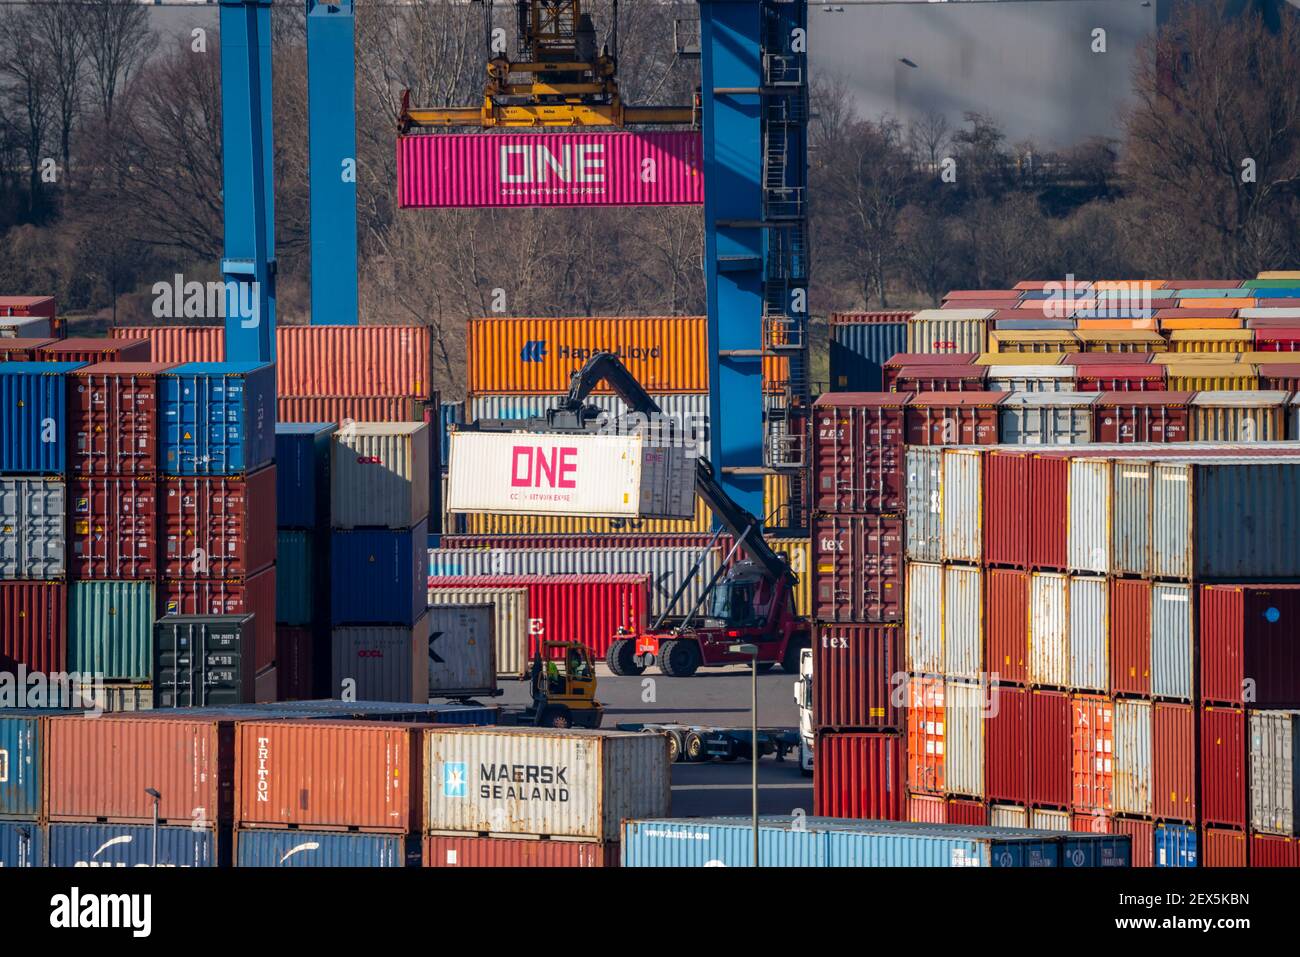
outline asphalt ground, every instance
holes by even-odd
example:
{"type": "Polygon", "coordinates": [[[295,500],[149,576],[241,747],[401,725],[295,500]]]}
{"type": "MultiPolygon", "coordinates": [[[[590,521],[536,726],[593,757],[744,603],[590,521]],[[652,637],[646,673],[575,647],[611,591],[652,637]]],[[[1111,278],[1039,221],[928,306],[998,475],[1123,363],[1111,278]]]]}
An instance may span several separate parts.
{"type": "MultiPolygon", "coordinates": [[[[750,727],[751,676],[743,665],[701,670],[689,678],[667,678],[652,668],[639,677],[614,677],[602,663],[597,666],[597,699],[606,707],[602,727],[612,728],[622,723],[677,723],[729,728],[750,727]]],[[[673,815],[681,816],[748,815],[751,811],[751,766],[745,759],[728,762],[716,760],[699,763],[677,762],[673,767],[673,815]]],[[[796,752],[778,762],[773,755],[759,760],[759,809],[762,814],[789,814],[797,810],[812,814],[812,780],[801,775],[796,752]]],[[[759,727],[798,729],[798,711],[793,694],[794,677],[776,669],[758,678],[759,727]]],[[[528,682],[504,681],[497,704],[522,706],[529,703],[528,682]]]]}

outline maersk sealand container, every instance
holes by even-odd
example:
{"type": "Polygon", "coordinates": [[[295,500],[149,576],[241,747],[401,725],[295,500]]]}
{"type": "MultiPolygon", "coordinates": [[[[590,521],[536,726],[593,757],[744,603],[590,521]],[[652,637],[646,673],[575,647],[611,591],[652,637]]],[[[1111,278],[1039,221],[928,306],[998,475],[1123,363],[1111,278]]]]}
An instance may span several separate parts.
{"type": "Polygon", "coordinates": [[[251,472],[273,460],[275,453],[275,368],[273,364],[196,362],[181,365],[159,375],[162,423],[162,471],[170,475],[225,475],[251,472]]]}
{"type": "MultiPolygon", "coordinates": [[[[797,823],[787,818],[760,818],[759,864],[782,867],[1130,867],[1130,842],[1126,835],[1053,832],[1022,829],[809,817],[797,823]]],[[[749,819],[738,818],[629,820],[623,823],[622,866],[629,867],[753,866],[753,833],[749,819]]]]}
{"type": "Polygon", "coordinates": [[[27,474],[57,474],[65,471],[67,454],[66,426],[68,390],[67,374],[87,364],[83,362],[6,362],[0,365],[0,473],[27,474]]]}
{"type": "Polygon", "coordinates": [[[45,867],[45,850],[46,838],[45,829],[33,821],[0,821],[0,869],[19,867],[45,867]]]}
{"type": "Polygon", "coordinates": [[[421,843],[418,836],[376,833],[311,831],[255,828],[237,830],[235,837],[235,867],[396,867],[419,866],[421,858],[421,843]]]}
{"type": "MultiPolygon", "coordinates": [[[[48,867],[147,867],[153,864],[155,850],[155,833],[151,825],[134,824],[51,823],[47,832],[48,867]]],[[[156,828],[156,859],[158,867],[230,867],[230,836],[228,830],[175,825],[156,828]]]]}

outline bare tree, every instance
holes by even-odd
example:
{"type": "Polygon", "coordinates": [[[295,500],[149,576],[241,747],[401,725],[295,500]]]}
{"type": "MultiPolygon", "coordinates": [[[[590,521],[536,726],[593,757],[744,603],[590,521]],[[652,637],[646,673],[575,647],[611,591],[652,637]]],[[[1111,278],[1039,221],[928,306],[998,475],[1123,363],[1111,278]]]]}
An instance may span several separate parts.
{"type": "Polygon", "coordinates": [[[930,111],[918,119],[912,121],[908,128],[908,145],[916,161],[931,173],[938,171],[939,162],[949,141],[950,127],[945,115],[936,111],[930,111]]]}
{"type": "Polygon", "coordinates": [[[90,80],[100,118],[106,130],[112,130],[118,98],[125,85],[146,60],[150,51],[152,34],[148,24],[148,8],[133,0],[87,0],[76,7],[77,16],[82,19],[85,41],[85,56],[90,69],[90,80]]]}
{"type": "Polygon", "coordinates": [[[906,206],[900,215],[898,252],[897,256],[904,276],[912,287],[925,296],[929,304],[936,307],[940,304],[943,294],[952,287],[954,278],[953,245],[949,237],[949,225],[940,214],[917,204],[906,206]]]}
{"type": "Polygon", "coordinates": [[[0,77],[6,77],[11,81],[4,93],[9,102],[8,115],[18,130],[29,173],[29,212],[33,215],[42,208],[41,164],[55,108],[53,100],[54,81],[48,56],[40,46],[31,42],[31,37],[38,32],[38,7],[16,9],[0,19],[0,77]]]}
{"type": "Polygon", "coordinates": [[[53,3],[33,7],[33,25],[36,31],[30,40],[47,60],[52,96],[55,108],[60,154],[65,178],[71,181],[71,144],[73,129],[82,106],[87,35],[83,25],[81,7],[68,3],[53,3]]]}

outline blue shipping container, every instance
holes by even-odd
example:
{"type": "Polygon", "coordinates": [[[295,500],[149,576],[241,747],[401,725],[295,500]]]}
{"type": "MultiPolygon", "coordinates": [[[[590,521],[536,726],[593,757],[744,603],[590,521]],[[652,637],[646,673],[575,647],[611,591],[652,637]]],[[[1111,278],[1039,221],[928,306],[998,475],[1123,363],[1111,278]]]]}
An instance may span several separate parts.
{"type": "Polygon", "coordinates": [[[20,821],[0,821],[0,868],[31,867],[45,867],[45,851],[46,837],[45,830],[34,822],[20,821]]]}
{"type": "Polygon", "coordinates": [[[43,728],[40,715],[54,713],[6,709],[0,711],[0,818],[38,819],[41,811],[42,749],[43,728]]]}
{"type": "Polygon", "coordinates": [[[294,626],[307,626],[313,622],[313,599],[317,591],[315,573],[318,535],[310,531],[280,529],[277,534],[276,623],[294,626]]]}
{"type": "Polygon", "coordinates": [[[894,355],[907,351],[907,324],[903,322],[883,323],[838,323],[832,326],[829,348],[830,391],[837,392],[881,391],[882,386],[882,365],[894,355]]]}
{"type": "Polygon", "coordinates": [[[451,426],[463,424],[464,408],[464,402],[445,402],[440,403],[439,443],[440,451],[439,461],[441,470],[446,471],[449,459],[449,450],[451,426]]]}
{"type": "Polygon", "coordinates": [[[420,866],[420,842],[417,836],[347,832],[320,832],[293,830],[249,829],[236,832],[235,867],[391,867],[420,866]]]}
{"type": "Polygon", "coordinates": [[[1198,856],[1197,831],[1193,826],[1175,824],[1158,824],[1155,829],[1154,839],[1155,867],[1198,867],[1198,856]]]}
{"type": "Polygon", "coordinates": [[[67,373],[86,365],[81,362],[0,362],[0,473],[25,474],[57,474],[65,471],[67,446],[66,427],[68,388],[67,373]]]}
{"type": "Polygon", "coordinates": [[[334,530],[331,536],[331,572],[330,595],[332,624],[381,624],[412,625],[424,614],[427,603],[427,523],[422,522],[414,528],[405,530],[334,530]]]}
{"type": "Polygon", "coordinates": [[[1288,287],[1260,287],[1249,289],[1249,295],[1257,299],[1282,298],[1300,298],[1300,288],[1288,287]]]}
{"type": "Polygon", "coordinates": [[[275,427],[275,460],[277,471],[277,523],[280,528],[308,529],[329,526],[329,489],[330,437],[338,427],[328,423],[277,423],[275,427]]]}
{"type": "Polygon", "coordinates": [[[226,475],[251,472],[273,461],[275,453],[275,366],[253,363],[188,363],[161,374],[160,397],[162,412],[162,452],[163,472],[175,475],[226,475]]]}
{"type": "MultiPolygon", "coordinates": [[[[148,867],[153,859],[153,828],[149,825],[52,823],[48,827],[48,864],[52,867],[148,867]]],[[[229,832],[180,826],[160,826],[157,830],[157,862],[159,867],[212,867],[229,866],[229,832]]]]}
{"type": "MultiPolygon", "coordinates": [[[[896,822],[808,818],[798,823],[789,819],[761,818],[759,840],[760,864],[777,867],[1027,867],[1130,866],[1130,841],[1126,835],[1091,835],[1021,829],[896,822]]],[[[623,823],[622,866],[647,867],[752,866],[752,829],[747,818],[638,820],[623,823]]]]}

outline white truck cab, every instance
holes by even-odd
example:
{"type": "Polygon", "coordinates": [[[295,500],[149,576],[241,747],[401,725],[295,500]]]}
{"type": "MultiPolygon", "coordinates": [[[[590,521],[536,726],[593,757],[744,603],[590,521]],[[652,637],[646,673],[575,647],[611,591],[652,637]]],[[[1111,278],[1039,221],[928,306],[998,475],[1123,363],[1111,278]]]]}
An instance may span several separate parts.
{"type": "Polygon", "coordinates": [[[799,676],[793,686],[794,697],[799,709],[800,765],[803,775],[810,776],[813,772],[813,753],[814,745],[812,705],[813,701],[813,652],[809,647],[801,650],[799,666],[799,676]]]}

